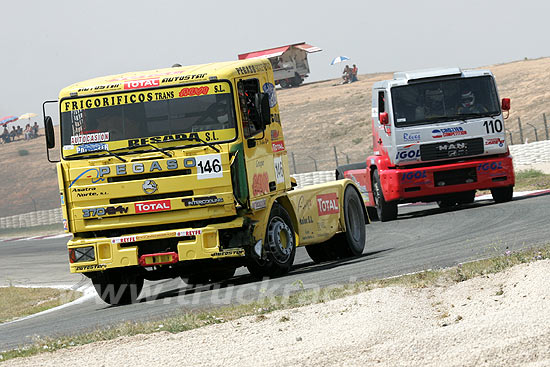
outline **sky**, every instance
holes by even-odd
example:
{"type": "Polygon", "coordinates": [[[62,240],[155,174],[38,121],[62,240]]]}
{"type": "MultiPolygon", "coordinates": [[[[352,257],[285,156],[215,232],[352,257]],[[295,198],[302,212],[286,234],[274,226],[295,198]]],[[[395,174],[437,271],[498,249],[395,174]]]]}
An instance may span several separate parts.
{"type": "Polygon", "coordinates": [[[311,72],[307,82],[340,77],[343,65],[330,66],[331,60],[337,56],[345,55],[360,69],[358,74],[455,66],[466,68],[550,56],[549,27],[550,1],[538,0],[464,0],[458,1],[436,0],[348,0],[344,2],[323,0],[233,1],[103,0],[53,0],[49,1],[3,0],[1,4],[0,59],[0,117],[34,112],[42,126],[42,101],[56,99],[60,90],[67,85],[94,77],[132,71],[169,67],[175,63],[190,65],[237,59],[237,54],[305,41],[324,50],[308,56],[311,72]]]}

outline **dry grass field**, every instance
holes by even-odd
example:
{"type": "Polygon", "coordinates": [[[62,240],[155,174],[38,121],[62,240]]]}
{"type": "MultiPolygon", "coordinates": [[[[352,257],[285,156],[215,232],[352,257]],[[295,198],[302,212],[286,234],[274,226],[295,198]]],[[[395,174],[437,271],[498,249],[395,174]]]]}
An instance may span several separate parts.
{"type": "MultiPolygon", "coordinates": [[[[371,150],[371,87],[374,82],[392,77],[392,73],[360,74],[358,83],[340,85],[338,79],[308,84],[292,89],[278,90],[278,98],[285,135],[285,145],[290,153],[294,153],[297,172],[314,171],[314,158],[317,162],[319,169],[335,169],[334,146],[337,151],[340,165],[348,160],[354,162],[363,160],[371,150]]],[[[59,203],[55,166],[46,160],[43,131],[41,137],[27,142],[21,141],[0,146],[0,156],[2,160],[0,176],[0,217],[57,207],[59,203]]],[[[530,123],[538,129],[539,139],[545,139],[545,135],[542,114],[546,111],[550,120],[550,57],[486,66],[496,75],[500,96],[512,98],[512,110],[505,126],[513,133],[514,144],[520,143],[517,120],[521,116],[524,139],[535,141],[533,128],[525,123],[530,123]]]]}

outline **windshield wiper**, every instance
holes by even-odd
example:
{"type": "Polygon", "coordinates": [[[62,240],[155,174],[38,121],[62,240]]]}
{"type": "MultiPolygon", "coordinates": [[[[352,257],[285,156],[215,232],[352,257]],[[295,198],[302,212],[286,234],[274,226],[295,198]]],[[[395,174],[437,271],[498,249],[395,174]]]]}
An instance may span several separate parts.
{"type": "MultiPolygon", "coordinates": [[[[104,152],[109,153],[106,155],[102,155],[98,157],[111,156],[113,156],[122,161],[123,162],[127,162],[127,161],[113,151],[111,151],[107,149],[98,149],[98,150],[75,153],[68,156],[65,156],[65,159],[75,159],[76,157],[80,157],[96,153],[97,152],[104,152]]],[[[91,157],[89,158],[93,158],[95,157],[91,157]]]]}
{"type": "Polygon", "coordinates": [[[144,143],[146,144],[142,144],[125,147],[116,149],[113,151],[119,151],[128,149],[129,150],[133,150],[138,148],[149,147],[153,148],[155,150],[160,152],[168,157],[172,157],[173,156],[165,151],[168,148],[160,148],[149,143],[144,143]]]}
{"type": "MultiPolygon", "coordinates": [[[[200,142],[205,144],[214,150],[219,153],[221,151],[213,145],[213,144],[202,139],[197,135],[196,135],[188,137],[180,138],[179,138],[167,141],[167,142],[188,141],[195,141],[200,142]]],[[[182,148],[187,147],[185,146],[174,146],[172,147],[168,147],[162,149],[170,150],[182,148]]]]}

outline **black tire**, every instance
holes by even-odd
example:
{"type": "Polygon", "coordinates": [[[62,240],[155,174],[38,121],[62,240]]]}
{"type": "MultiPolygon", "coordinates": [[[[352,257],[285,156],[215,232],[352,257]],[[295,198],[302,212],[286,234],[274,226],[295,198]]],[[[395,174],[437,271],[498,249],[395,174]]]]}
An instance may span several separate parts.
{"type": "Polygon", "coordinates": [[[373,174],[373,185],[372,183],[373,190],[373,194],[375,202],[378,218],[383,222],[390,221],[396,219],[398,213],[397,202],[394,201],[386,202],[383,193],[378,172],[376,169],[373,174]]]}
{"type": "Polygon", "coordinates": [[[134,274],[130,268],[125,268],[121,269],[116,269],[106,270],[96,275],[92,276],[92,282],[97,293],[102,300],[107,303],[113,305],[122,305],[134,303],[137,299],[143,287],[144,282],[144,278],[134,272],[134,274]]]}
{"type": "Polygon", "coordinates": [[[233,277],[236,271],[236,267],[226,267],[222,268],[217,268],[211,269],[207,272],[194,274],[187,276],[181,276],[182,280],[189,285],[203,285],[207,284],[220,282],[229,279],[233,277]]]}
{"type": "Polygon", "coordinates": [[[494,188],[490,190],[493,198],[496,203],[501,203],[511,201],[513,197],[513,186],[505,186],[507,187],[502,187],[494,188]]]}
{"type": "Polygon", "coordinates": [[[279,85],[283,88],[289,88],[291,86],[287,80],[285,79],[283,79],[279,81],[279,85]]]}
{"type": "Polygon", "coordinates": [[[346,227],[345,238],[345,242],[340,244],[338,251],[342,257],[351,257],[360,256],[363,252],[366,240],[366,230],[365,225],[366,221],[364,209],[364,204],[361,197],[353,186],[348,185],[344,194],[344,218],[346,227]]]}
{"type": "Polygon", "coordinates": [[[437,202],[438,206],[443,209],[452,207],[457,205],[457,201],[453,198],[451,199],[445,199],[438,201],[437,202]]]}
{"type": "Polygon", "coordinates": [[[475,195],[476,191],[474,190],[469,191],[460,193],[457,197],[457,204],[459,205],[470,204],[474,202],[475,200],[475,195]]]}
{"type": "Polygon", "coordinates": [[[332,248],[331,244],[331,240],[322,243],[309,245],[305,246],[306,251],[311,259],[316,263],[320,263],[329,261],[333,260],[337,258],[337,254],[335,254],[332,248]]]}
{"type": "Polygon", "coordinates": [[[289,272],[294,261],[296,250],[296,244],[295,233],[290,215],[280,204],[274,203],[272,207],[266,228],[266,232],[263,244],[263,250],[266,254],[260,259],[252,248],[247,249],[247,268],[252,275],[259,278],[280,276],[289,272]]]}
{"type": "Polygon", "coordinates": [[[371,221],[377,221],[379,220],[378,213],[376,207],[368,206],[366,208],[368,216],[371,221]]]}

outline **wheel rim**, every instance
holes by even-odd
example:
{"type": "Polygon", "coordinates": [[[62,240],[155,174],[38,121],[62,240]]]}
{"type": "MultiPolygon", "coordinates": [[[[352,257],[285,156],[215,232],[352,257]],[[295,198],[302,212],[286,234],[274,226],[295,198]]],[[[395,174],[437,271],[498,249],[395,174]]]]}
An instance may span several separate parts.
{"type": "Polygon", "coordinates": [[[270,250],[277,262],[282,263],[286,262],[290,257],[292,253],[294,245],[294,241],[292,231],[282,218],[276,216],[273,217],[268,226],[268,245],[270,250]]]}

